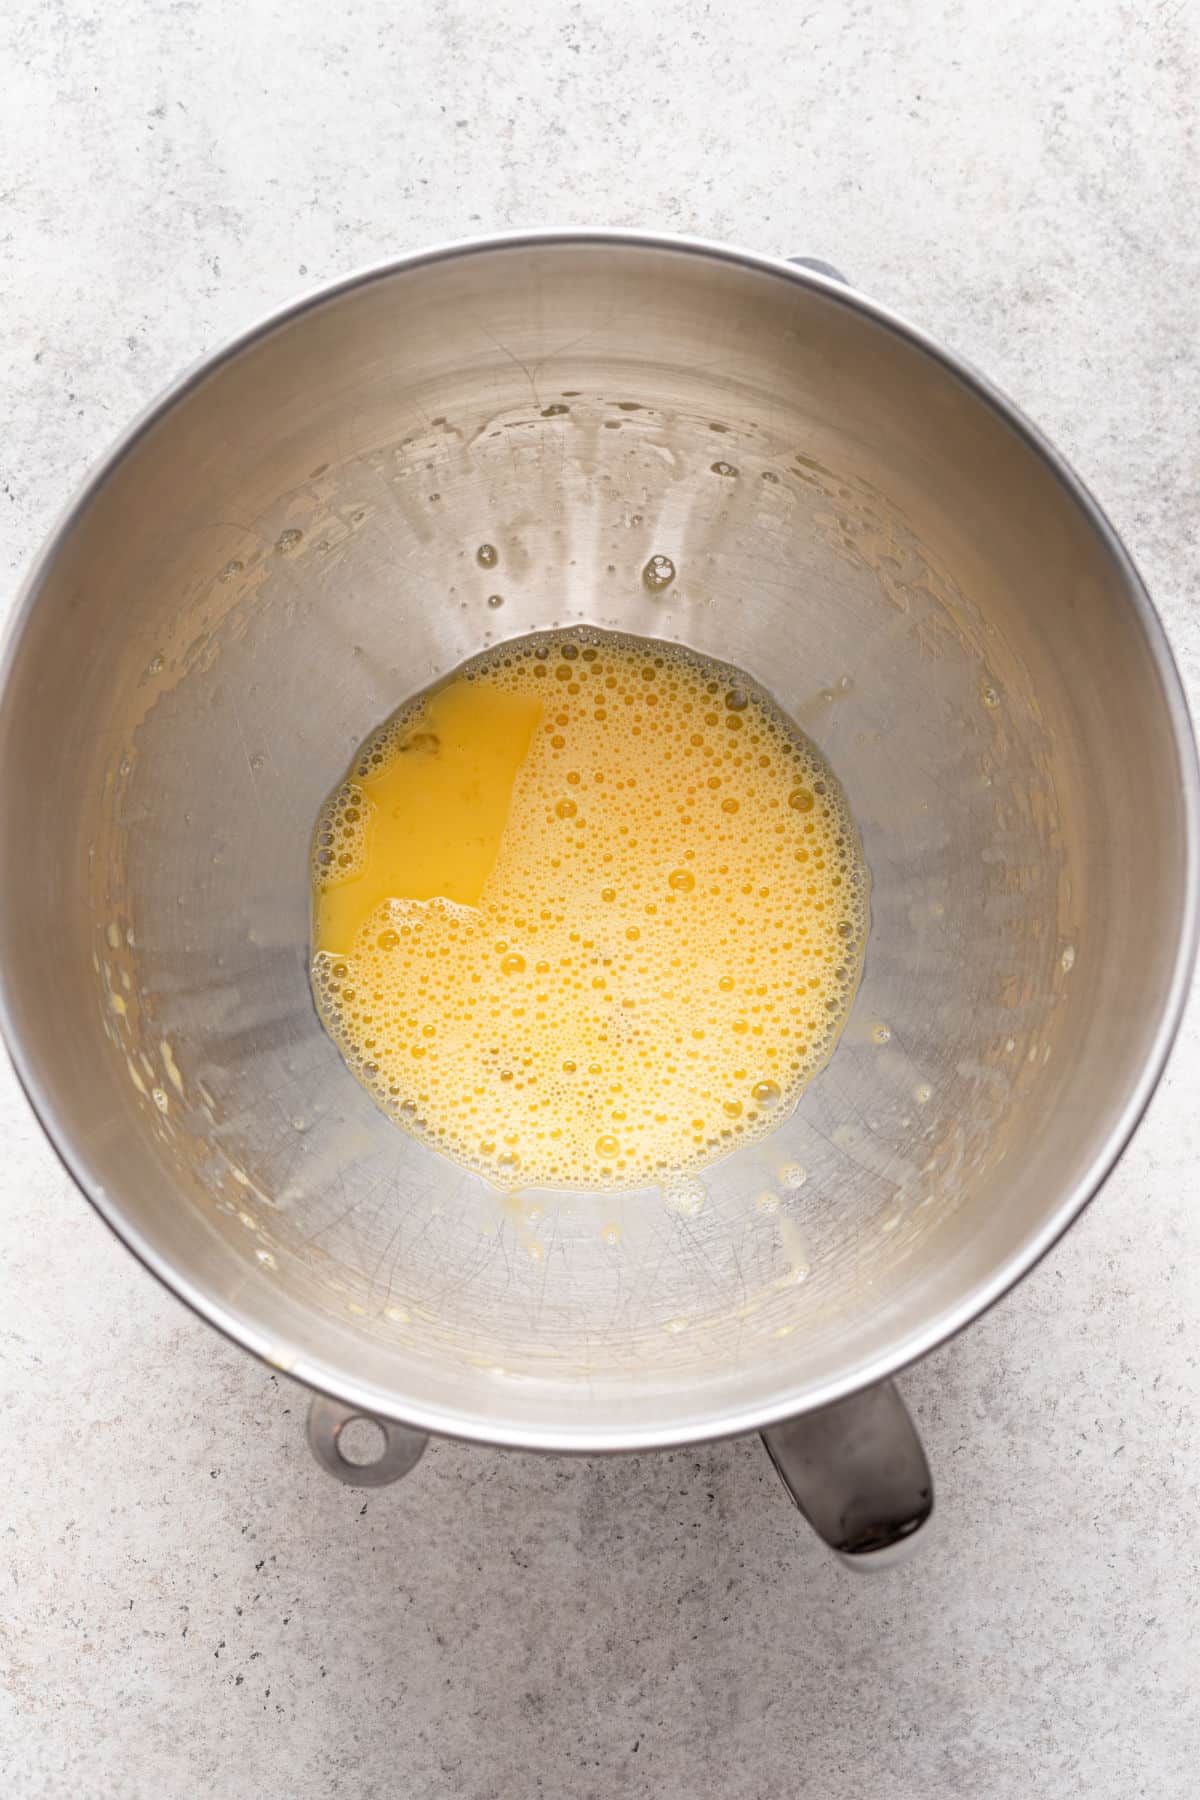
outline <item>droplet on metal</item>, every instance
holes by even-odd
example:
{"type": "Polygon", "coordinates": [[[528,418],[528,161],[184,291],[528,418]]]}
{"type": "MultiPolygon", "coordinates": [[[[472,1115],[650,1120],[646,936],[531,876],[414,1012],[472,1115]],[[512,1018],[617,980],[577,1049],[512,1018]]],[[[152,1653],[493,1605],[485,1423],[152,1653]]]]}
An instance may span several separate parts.
{"type": "Polygon", "coordinates": [[[674,563],[668,556],[661,554],[654,554],[647,562],[643,570],[643,583],[649,591],[655,593],[663,591],[674,581],[677,571],[674,563]]]}

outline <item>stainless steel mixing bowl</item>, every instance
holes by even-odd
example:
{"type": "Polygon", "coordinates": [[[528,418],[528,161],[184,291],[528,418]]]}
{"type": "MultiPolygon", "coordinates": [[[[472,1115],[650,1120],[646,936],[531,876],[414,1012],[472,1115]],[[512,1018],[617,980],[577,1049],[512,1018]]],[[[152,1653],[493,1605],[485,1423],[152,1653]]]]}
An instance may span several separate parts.
{"type": "MultiPolygon", "coordinates": [[[[352,1411],[462,1438],[557,1451],[651,1447],[762,1428],[806,1510],[843,1549],[887,1542],[927,1510],[928,1474],[890,1387],[867,1391],[974,1317],[1035,1261],[1095,1192],[1135,1125],[1162,1068],[1184,995],[1197,918],[1197,781],[1186,709],[1160,626],[1131,563],[1099,509],[1047,444],[984,382],[881,308],[808,271],[701,243],[590,232],[466,243],[373,269],[298,302],[211,358],[155,406],[108,457],[59,526],[28,583],[8,645],[0,726],[1,953],[6,1031],[19,1074],[51,1137],[91,1201],[151,1269],[228,1335],[352,1411]],[[496,638],[581,620],[684,642],[748,669],[817,742],[846,786],[873,874],[873,923],[863,984],[836,1057],[776,1133],[668,1194],[495,1193],[408,1138],[371,1104],[317,1024],[307,981],[309,835],[320,804],[366,733],[404,698],[496,638]],[[902,1496],[880,1502],[880,1444],[902,1496]],[[651,558],[669,559],[673,580],[644,579],[651,558]]],[[[313,1440],[329,1460],[344,1410],[316,1409],[313,1440]]],[[[381,1478],[415,1456],[420,1440],[396,1432],[381,1478]]]]}

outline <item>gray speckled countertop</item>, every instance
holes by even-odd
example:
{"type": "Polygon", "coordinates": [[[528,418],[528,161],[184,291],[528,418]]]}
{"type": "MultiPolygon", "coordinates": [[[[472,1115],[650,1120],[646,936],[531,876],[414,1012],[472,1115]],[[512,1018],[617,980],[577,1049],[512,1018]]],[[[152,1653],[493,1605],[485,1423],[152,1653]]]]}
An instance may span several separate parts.
{"type": "MultiPolygon", "coordinates": [[[[905,1379],[939,1479],[938,1538],[923,1559],[871,1582],[844,1573],[800,1526],[755,1441],[622,1462],[535,1460],[437,1444],[406,1486],[372,1495],[338,1488],[312,1466],[302,1439],[303,1396],[192,1320],[111,1238],[63,1176],[6,1069],[0,1075],[0,1421],[7,1474],[0,1510],[0,1761],[8,1795],[459,1796],[469,1800],[645,1795],[661,1800],[1029,1800],[1030,1796],[1181,1800],[1198,1789],[1199,1042],[1195,1007],[1147,1121],[1104,1194],[1050,1259],[1000,1308],[905,1379]]],[[[347,10],[301,0],[8,0],[0,13],[0,566],[7,595],[66,495],[114,432],[180,367],[265,308],[354,264],[446,236],[529,223],[606,222],[681,230],[827,257],[992,374],[1066,450],[1124,531],[1163,613],[1195,700],[1200,692],[1200,240],[1195,215],[1200,13],[1188,4],[958,0],[925,7],[859,0],[791,10],[774,0],[515,4],[366,0],[347,10]]]]}

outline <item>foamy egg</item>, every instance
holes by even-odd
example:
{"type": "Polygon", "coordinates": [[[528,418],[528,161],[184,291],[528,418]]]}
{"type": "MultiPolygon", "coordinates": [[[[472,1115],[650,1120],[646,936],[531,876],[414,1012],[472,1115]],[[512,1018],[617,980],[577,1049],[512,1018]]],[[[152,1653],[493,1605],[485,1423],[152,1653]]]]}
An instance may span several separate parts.
{"type": "Polygon", "coordinates": [[[498,647],[407,704],[368,740],[323,810],[313,839],[313,983],[319,1015],[351,1069],[405,1130],[501,1186],[632,1188],[699,1168],[775,1128],[829,1056],[857,988],[868,925],[868,880],[857,833],[838,782],[816,749],[747,676],[672,645],[587,630],[543,634],[498,647]]]}

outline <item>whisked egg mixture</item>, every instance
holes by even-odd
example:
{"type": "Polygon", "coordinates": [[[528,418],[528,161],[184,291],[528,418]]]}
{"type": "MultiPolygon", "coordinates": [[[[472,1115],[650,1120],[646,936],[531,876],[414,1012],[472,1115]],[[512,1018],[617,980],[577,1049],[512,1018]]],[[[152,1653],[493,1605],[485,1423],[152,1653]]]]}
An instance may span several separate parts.
{"type": "Polygon", "coordinates": [[[320,1018],[350,1067],[374,1098],[408,1131],[501,1187],[634,1188],[697,1169],[776,1126],[830,1055],[856,991],[868,927],[868,874],[841,787],[813,745],[745,675],[673,645],[586,630],[542,634],[497,647],[403,707],[366,742],[322,812],[314,838],[312,983],[320,1018]]]}

